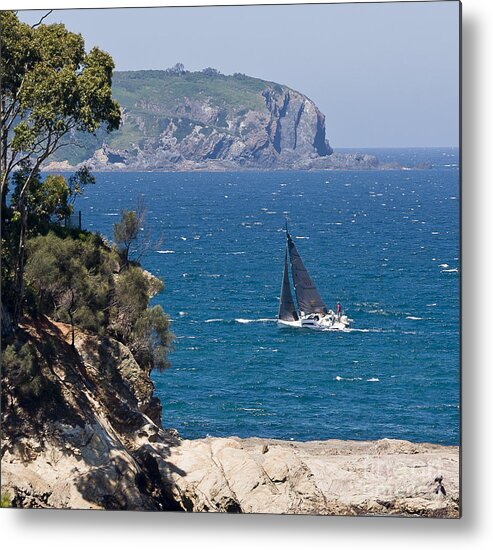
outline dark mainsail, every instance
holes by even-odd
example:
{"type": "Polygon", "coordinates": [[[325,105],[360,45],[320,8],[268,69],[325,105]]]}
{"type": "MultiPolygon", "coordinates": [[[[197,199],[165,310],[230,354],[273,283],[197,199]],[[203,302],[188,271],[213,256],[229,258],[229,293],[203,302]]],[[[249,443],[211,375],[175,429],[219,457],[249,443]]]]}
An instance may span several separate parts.
{"type": "Polygon", "coordinates": [[[299,317],[297,313],[292,295],[289,279],[287,256],[288,252],[286,248],[284,271],[282,281],[280,303],[278,317],[280,320],[287,321],[297,321],[299,317]]]}
{"type": "Polygon", "coordinates": [[[291,265],[292,275],[299,309],[304,315],[315,313],[327,314],[327,308],[311,279],[305,267],[293,241],[289,233],[287,232],[288,247],[291,265]]]}

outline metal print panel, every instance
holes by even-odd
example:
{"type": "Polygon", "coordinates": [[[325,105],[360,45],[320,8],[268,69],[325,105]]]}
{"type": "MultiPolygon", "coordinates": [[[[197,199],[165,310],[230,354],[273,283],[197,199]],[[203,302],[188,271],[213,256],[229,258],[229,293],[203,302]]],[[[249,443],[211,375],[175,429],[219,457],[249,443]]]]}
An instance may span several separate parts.
{"type": "Polygon", "coordinates": [[[31,508],[383,516],[454,518],[460,517],[460,196],[459,97],[460,2],[445,2],[59,10],[1,12],[2,345],[2,507],[31,508]]]}

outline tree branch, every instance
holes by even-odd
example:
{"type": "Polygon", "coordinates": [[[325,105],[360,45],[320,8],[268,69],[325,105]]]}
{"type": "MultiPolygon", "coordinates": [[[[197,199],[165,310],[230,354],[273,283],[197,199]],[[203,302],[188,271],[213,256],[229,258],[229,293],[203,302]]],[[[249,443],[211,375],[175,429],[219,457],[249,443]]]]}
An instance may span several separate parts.
{"type": "Polygon", "coordinates": [[[39,26],[43,21],[45,19],[53,12],[53,10],[49,10],[38,22],[31,26],[33,29],[39,26]]]}

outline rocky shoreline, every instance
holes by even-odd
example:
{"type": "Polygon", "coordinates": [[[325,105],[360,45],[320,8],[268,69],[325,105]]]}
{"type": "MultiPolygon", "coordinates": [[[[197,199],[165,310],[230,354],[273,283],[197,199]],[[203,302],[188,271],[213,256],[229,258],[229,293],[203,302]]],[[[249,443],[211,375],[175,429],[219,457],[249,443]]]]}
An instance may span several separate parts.
{"type": "Polygon", "coordinates": [[[253,513],[344,515],[388,515],[455,518],[459,516],[459,452],[457,447],[446,447],[428,444],[415,444],[400,440],[356,441],[342,441],[336,440],[299,442],[259,439],[242,439],[231,437],[182,441],[171,448],[167,463],[173,464],[168,489],[169,494],[181,509],[192,511],[231,511],[253,513]]]}
{"type": "Polygon", "coordinates": [[[53,399],[34,414],[19,408],[12,393],[12,374],[4,371],[2,382],[2,495],[15,507],[132,510],[171,510],[175,511],[344,515],[393,515],[459,518],[459,448],[395,440],[363,441],[327,441],[297,442],[236,437],[184,440],[175,432],[161,428],[161,404],[153,395],[154,388],[149,376],[136,362],[128,348],[115,340],[77,331],[75,351],[68,344],[69,326],[46,320],[23,326],[25,337],[36,345],[50,345],[50,360],[43,365],[43,374],[53,387],[53,399]]]}
{"type": "Polygon", "coordinates": [[[382,163],[376,156],[365,153],[344,153],[334,152],[330,155],[323,157],[309,157],[290,162],[280,162],[267,168],[254,162],[240,163],[233,160],[206,160],[200,161],[184,160],[151,165],[144,163],[135,163],[109,162],[112,154],[108,148],[101,148],[94,157],[78,165],[72,165],[67,161],[52,161],[42,166],[42,172],[73,172],[84,166],[95,172],[251,172],[294,171],[352,171],[367,170],[378,171],[401,170],[428,170],[432,168],[432,164],[424,163],[413,166],[404,166],[397,163],[382,163]]]}

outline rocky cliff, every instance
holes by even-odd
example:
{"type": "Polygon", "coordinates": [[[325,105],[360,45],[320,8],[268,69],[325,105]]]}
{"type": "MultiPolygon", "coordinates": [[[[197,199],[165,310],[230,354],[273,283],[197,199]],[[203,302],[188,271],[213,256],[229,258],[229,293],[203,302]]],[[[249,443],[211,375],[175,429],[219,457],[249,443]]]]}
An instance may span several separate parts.
{"type": "Polygon", "coordinates": [[[360,515],[400,515],[442,517],[459,517],[459,457],[457,448],[387,440],[368,442],[323,441],[302,443],[256,439],[216,438],[189,441],[161,428],[161,405],[153,395],[153,386],[148,373],[138,365],[127,347],[110,338],[103,338],[78,330],[74,349],[68,344],[69,326],[44,319],[25,323],[17,344],[30,344],[37,370],[2,365],[2,494],[15,507],[197,511],[360,515]]]}
{"type": "Polygon", "coordinates": [[[332,152],[326,137],[325,118],[313,102],[301,93],[284,86],[239,74],[226,76],[213,71],[171,73],[166,71],[115,72],[113,84],[113,96],[119,101],[123,112],[121,129],[111,134],[100,132],[94,137],[77,134],[72,136],[75,145],[61,150],[51,167],[66,168],[85,161],[95,169],[123,169],[142,170],[212,168],[210,169],[291,167],[302,161],[326,158],[332,152]]]}

